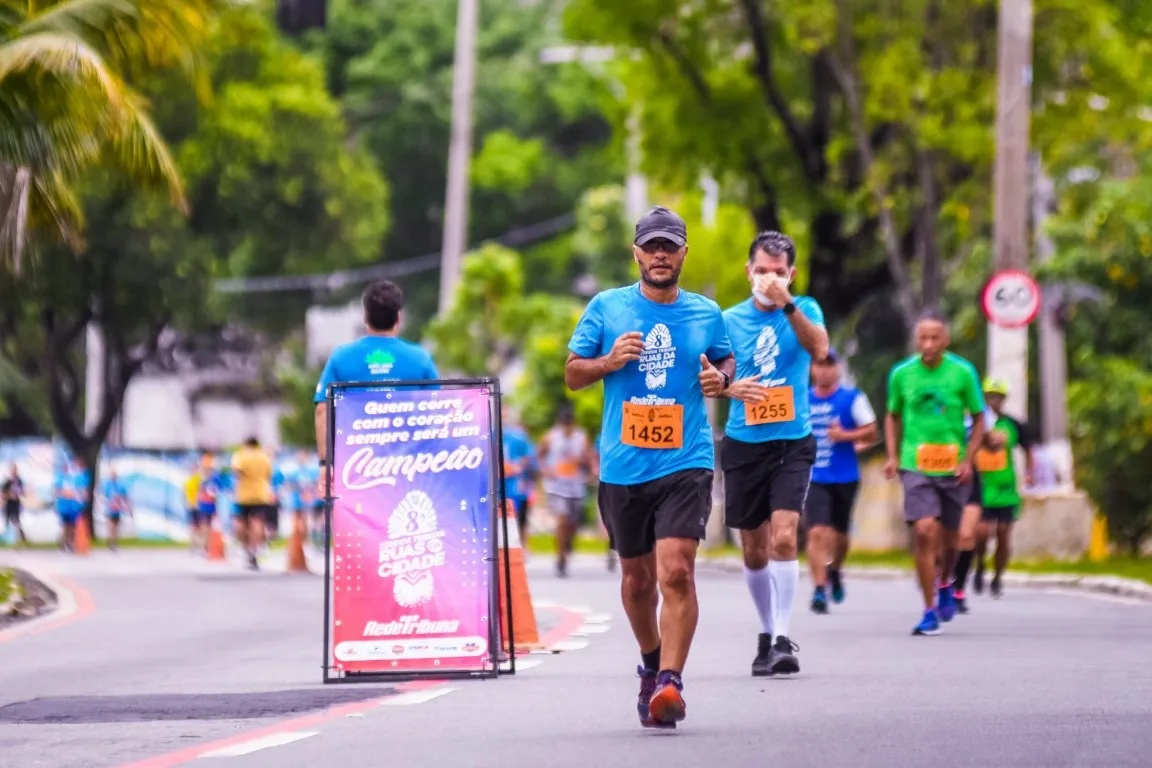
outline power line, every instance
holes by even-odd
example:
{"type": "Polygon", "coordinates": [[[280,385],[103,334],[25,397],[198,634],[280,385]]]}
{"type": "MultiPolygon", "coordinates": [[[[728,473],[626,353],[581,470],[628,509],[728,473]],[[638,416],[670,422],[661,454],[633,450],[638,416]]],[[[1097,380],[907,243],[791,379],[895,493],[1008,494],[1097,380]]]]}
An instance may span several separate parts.
{"type": "MultiPolygon", "coordinates": [[[[437,252],[402,260],[365,267],[316,275],[286,275],[223,279],[215,282],[215,289],[222,293],[258,293],[315,290],[337,290],[348,286],[366,283],[377,279],[401,277],[437,269],[441,262],[441,254],[437,252]]],[[[510,247],[514,247],[533,243],[572,229],[576,223],[575,213],[568,213],[547,220],[513,230],[484,242],[495,242],[510,247]]],[[[471,251],[480,247],[483,243],[472,246],[471,251]]]]}

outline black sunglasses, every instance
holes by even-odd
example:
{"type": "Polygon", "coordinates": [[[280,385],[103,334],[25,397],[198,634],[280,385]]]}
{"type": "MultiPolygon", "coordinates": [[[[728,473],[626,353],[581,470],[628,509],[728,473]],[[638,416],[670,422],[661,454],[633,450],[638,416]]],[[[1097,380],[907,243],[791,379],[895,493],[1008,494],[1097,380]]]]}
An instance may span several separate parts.
{"type": "Polygon", "coordinates": [[[653,254],[659,251],[669,254],[673,254],[678,252],[682,246],[678,245],[670,240],[658,238],[645,243],[640,246],[643,251],[648,254],[653,254]]]}

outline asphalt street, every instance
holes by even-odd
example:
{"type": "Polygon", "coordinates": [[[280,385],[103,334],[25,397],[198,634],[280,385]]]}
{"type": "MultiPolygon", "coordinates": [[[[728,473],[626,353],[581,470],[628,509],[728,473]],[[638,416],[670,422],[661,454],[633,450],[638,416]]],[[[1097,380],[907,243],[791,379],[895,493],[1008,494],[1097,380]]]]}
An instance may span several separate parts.
{"type": "MultiPolygon", "coordinates": [[[[544,630],[577,613],[585,620],[559,653],[531,656],[515,677],[420,686],[321,686],[321,585],[318,576],[242,572],[234,566],[189,565],[186,552],[112,554],[96,552],[86,562],[38,552],[33,566],[51,569],[90,594],[92,610],[67,624],[0,640],[0,764],[8,768],[156,767],[212,760],[237,768],[408,767],[606,766],[640,764],[881,768],[900,766],[1148,766],[1152,750],[1152,603],[1019,589],[1000,600],[973,598],[973,614],[955,619],[939,637],[910,637],[919,610],[912,581],[850,581],[847,603],[817,617],[800,605],[793,627],[803,671],[792,679],[753,679],[749,673],[758,627],[740,574],[700,571],[701,623],[685,675],[688,718],[675,733],[640,730],[635,713],[637,652],[618,601],[618,575],[607,573],[601,558],[580,559],[568,580],[554,578],[547,558],[530,559],[531,589],[544,630]]],[[[20,556],[5,551],[0,562],[21,565],[20,556]]]]}

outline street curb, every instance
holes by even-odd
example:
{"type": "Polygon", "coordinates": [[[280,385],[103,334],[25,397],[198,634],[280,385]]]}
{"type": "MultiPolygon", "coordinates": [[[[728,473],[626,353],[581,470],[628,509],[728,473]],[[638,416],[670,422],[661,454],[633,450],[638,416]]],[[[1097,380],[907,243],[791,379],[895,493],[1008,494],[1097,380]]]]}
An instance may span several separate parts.
{"type": "Polygon", "coordinates": [[[67,619],[78,611],[78,602],[72,590],[62,585],[49,574],[22,565],[9,567],[24,571],[52,592],[55,597],[55,606],[44,613],[26,620],[0,631],[0,643],[10,640],[35,631],[45,625],[67,619]]]}
{"type": "MultiPolygon", "coordinates": [[[[1006,573],[1003,582],[1009,586],[1036,589],[1069,589],[1110,595],[1152,602],[1152,585],[1138,580],[1114,576],[1099,576],[1075,574],[1050,574],[1006,573]]],[[[891,580],[908,578],[913,573],[912,569],[885,567],[851,566],[844,569],[845,575],[852,578],[872,580],[891,580]]],[[[701,556],[697,563],[698,567],[727,572],[743,572],[743,561],[737,556],[728,555],[719,557],[701,556]]]]}

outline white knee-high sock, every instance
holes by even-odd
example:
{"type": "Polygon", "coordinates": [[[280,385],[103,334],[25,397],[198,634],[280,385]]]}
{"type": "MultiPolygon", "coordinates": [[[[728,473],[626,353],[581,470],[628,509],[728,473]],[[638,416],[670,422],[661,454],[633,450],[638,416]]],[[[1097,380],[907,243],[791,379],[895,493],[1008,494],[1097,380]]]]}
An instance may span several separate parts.
{"type": "Polygon", "coordinates": [[[763,633],[771,635],[773,630],[772,617],[772,588],[771,579],[768,567],[758,570],[752,570],[745,566],[744,571],[747,585],[760,618],[763,633]]]}
{"type": "Polygon", "coordinates": [[[798,559],[789,561],[771,561],[767,569],[770,576],[772,599],[772,627],[776,637],[783,636],[789,636],[790,622],[793,611],[799,576],[799,568],[798,559]]]}

